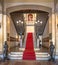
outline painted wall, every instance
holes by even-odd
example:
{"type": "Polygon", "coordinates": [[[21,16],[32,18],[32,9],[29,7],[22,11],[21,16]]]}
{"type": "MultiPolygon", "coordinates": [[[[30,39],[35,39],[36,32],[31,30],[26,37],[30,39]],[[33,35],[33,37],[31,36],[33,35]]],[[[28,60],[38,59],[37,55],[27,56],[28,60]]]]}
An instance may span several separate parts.
{"type": "Polygon", "coordinates": [[[10,16],[7,16],[7,33],[8,43],[9,49],[12,47],[16,46],[16,39],[18,35],[17,36],[17,32],[14,25],[12,20],[11,20],[10,16]]]}
{"type": "Polygon", "coordinates": [[[49,48],[49,21],[47,21],[44,31],[42,38],[42,43],[43,47],[49,48]]]}
{"type": "Polygon", "coordinates": [[[42,38],[43,36],[43,38],[48,37],[49,37],[49,21],[47,21],[44,31],[42,38]]]}
{"type": "Polygon", "coordinates": [[[30,32],[34,33],[34,26],[26,26],[26,33],[30,32]]]}
{"type": "MultiPolygon", "coordinates": [[[[14,25],[12,19],[10,22],[10,37],[16,38],[17,34],[17,32],[14,25]]],[[[16,44],[16,42],[14,41],[10,41],[11,45],[11,46],[15,46],[16,44]]]]}
{"type": "Polygon", "coordinates": [[[10,36],[15,37],[16,37],[17,32],[14,25],[12,19],[10,22],[10,36]]]}

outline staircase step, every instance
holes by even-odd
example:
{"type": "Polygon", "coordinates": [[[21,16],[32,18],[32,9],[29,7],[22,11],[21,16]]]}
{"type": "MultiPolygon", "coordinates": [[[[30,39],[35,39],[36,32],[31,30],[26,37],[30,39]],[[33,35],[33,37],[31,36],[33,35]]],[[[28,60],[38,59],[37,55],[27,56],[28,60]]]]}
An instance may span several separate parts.
{"type": "Polygon", "coordinates": [[[20,51],[24,51],[26,49],[24,48],[19,48],[20,51]]]}
{"type": "Polygon", "coordinates": [[[49,60],[49,57],[45,57],[47,58],[43,57],[41,58],[40,56],[40,58],[36,58],[36,60],[49,60]]]}
{"type": "Polygon", "coordinates": [[[40,53],[37,52],[36,54],[35,52],[37,59],[38,57],[41,58],[39,57],[43,58],[46,57],[44,58],[49,57],[51,56],[47,53],[40,52],[40,53]]]}
{"type": "Polygon", "coordinates": [[[23,52],[11,52],[11,54],[23,54],[23,52]]]}
{"type": "Polygon", "coordinates": [[[22,55],[13,55],[15,54],[11,55],[9,53],[9,55],[14,57],[17,56],[24,56],[22,55]]]}
{"type": "Polygon", "coordinates": [[[22,58],[18,58],[14,57],[16,58],[12,57],[9,59],[14,60],[22,60],[22,58]]]}
{"type": "Polygon", "coordinates": [[[50,55],[46,52],[37,52],[34,54],[46,55],[50,55]]]}
{"type": "MultiPolygon", "coordinates": [[[[33,59],[34,54],[32,53],[35,53],[36,57],[36,60],[48,60],[50,57],[49,53],[44,52],[31,52],[31,54],[28,53],[30,52],[24,52],[27,53],[25,59],[27,59],[31,60],[28,58],[33,57],[30,59],[34,60],[33,59]]],[[[12,61],[12,59],[14,60],[17,59],[15,60],[19,59],[22,60],[23,56],[23,52],[11,52],[10,54],[9,52],[9,57],[12,61]]]]}

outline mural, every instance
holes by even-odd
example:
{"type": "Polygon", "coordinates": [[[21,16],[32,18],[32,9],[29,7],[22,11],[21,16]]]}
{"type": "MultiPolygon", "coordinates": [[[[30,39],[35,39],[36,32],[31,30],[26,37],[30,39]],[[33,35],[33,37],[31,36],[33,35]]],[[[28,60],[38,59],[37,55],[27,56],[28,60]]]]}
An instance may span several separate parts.
{"type": "Polygon", "coordinates": [[[36,14],[34,13],[26,13],[25,15],[24,13],[24,18],[26,25],[34,25],[34,24],[36,20],[36,14]]]}
{"type": "Polygon", "coordinates": [[[28,21],[33,21],[33,15],[32,14],[28,14],[28,21]]]}

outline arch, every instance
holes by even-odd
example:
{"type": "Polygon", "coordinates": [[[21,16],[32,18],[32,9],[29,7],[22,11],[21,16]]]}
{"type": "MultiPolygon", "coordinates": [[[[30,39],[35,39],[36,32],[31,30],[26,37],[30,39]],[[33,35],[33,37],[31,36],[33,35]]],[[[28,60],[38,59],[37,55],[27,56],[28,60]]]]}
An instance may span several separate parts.
{"type": "Polygon", "coordinates": [[[47,6],[37,5],[16,5],[18,6],[13,6],[6,9],[7,13],[10,13],[15,11],[24,10],[30,10],[28,9],[35,10],[39,10],[44,11],[50,13],[52,12],[52,8],[46,7],[47,6]]]}
{"type": "MultiPolygon", "coordinates": [[[[52,15],[51,17],[52,12],[52,8],[46,7],[47,6],[37,5],[16,5],[18,6],[13,6],[6,9],[7,13],[8,14],[16,11],[27,10],[38,10],[46,12],[50,13],[49,14],[49,16],[52,20],[52,15]]],[[[51,22],[52,22],[52,21],[51,20],[51,22]]]]}

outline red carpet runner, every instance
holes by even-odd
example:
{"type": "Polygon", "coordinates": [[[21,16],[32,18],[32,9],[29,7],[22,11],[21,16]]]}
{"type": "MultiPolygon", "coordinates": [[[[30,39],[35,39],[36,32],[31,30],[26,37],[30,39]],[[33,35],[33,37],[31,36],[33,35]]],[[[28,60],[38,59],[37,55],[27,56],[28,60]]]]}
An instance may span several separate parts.
{"type": "Polygon", "coordinates": [[[35,60],[36,59],[34,50],[33,43],[33,34],[32,33],[28,33],[26,42],[26,46],[25,50],[23,54],[23,60],[35,60]]]}

